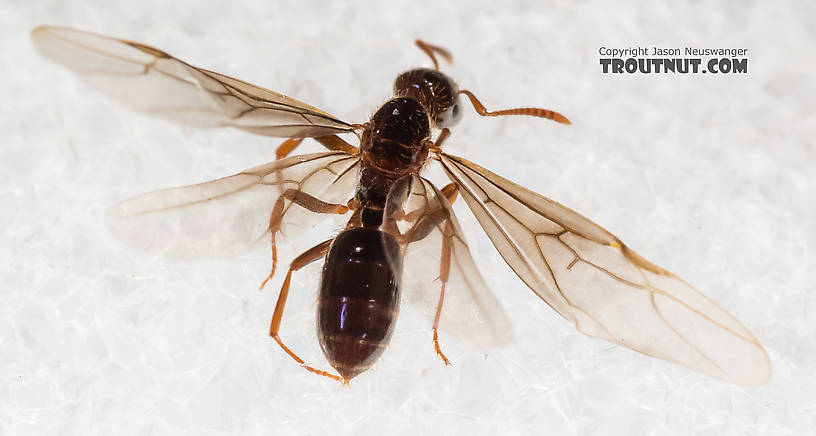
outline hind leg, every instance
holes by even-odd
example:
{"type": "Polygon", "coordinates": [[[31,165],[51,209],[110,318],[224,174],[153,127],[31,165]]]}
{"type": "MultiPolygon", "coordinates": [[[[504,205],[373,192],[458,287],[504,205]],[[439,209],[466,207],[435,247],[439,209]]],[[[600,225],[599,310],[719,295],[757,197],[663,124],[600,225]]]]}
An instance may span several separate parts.
{"type": "Polygon", "coordinates": [[[270,326],[270,335],[287,354],[291,357],[302,367],[310,372],[330,378],[339,381],[344,381],[341,377],[323,370],[317,369],[308,365],[295,353],[284,344],[279,335],[283,314],[290,287],[292,273],[300,269],[325,256],[330,246],[333,239],[330,239],[315,246],[306,251],[294,259],[290,265],[277,300],[272,320],[270,326]]]}

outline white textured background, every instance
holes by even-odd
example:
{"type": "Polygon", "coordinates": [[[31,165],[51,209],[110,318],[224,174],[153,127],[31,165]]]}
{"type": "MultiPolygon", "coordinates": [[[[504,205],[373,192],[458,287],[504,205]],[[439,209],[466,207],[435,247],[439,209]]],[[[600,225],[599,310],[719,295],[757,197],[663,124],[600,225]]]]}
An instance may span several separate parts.
{"type": "MultiPolygon", "coordinates": [[[[0,3],[0,140],[0,435],[330,434],[803,435],[816,429],[816,151],[815,3],[746,1],[725,10],[716,2],[690,2],[669,7],[599,2],[442,2],[438,5],[403,2],[377,6],[346,6],[347,2],[171,2],[160,1],[80,2],[11,0],[0,3]],[[28,40],[28,29],[43,23],[66,25],[148,43],[196,64],[248,80],[311,103],[351,122],[361,122],[389,96],[392,79],[402,70],[429,62],[411,43],[417,36],[451,49],[458,62],[445,70],[492,108],[535,104],[558,109],[575,123],[570,128],[534,119],[483,119],[468,110],[446,148],[562,202],[604,225],[648,258],[688,279],[744,322],[765,344],[774,365],[774,379],[763,387],[737,387],[578,334],[526,288],[502,263],[465,209],[459,209],[479,266],[513,318],[516,338],[512,346],[485,354],[443,336],[443,345],[454,365],[445,369],[433,353],[428,321],[406,306],[391,345],[378,365],[346,388],[301,370],[266,335],[279,281],[262,293],[255,291],[270,265],[266,249],[220,262],[173,262],[136,253],[111,238],[103,224],[104,209],[125,197],[158,188],[207,180],[272,160],[277,140],[229,131],[199,131],[132,114],[91,91],[64,70],[37,57],[28,40]],[[598,47],[652,46],[748,47],[748,75],[618,76],[600,74],[598,47]]],[[[281,333],[294,348],[323,368],[314,332],[315,272],[298,276],[281,333]]]]}

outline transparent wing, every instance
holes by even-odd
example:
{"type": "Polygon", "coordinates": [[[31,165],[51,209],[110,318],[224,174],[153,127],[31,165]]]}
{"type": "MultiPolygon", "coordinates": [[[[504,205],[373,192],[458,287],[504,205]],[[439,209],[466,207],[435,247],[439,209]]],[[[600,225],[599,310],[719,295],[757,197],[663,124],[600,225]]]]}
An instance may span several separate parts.
{"type": "Polygon", "coordinates": [[[440,160],[448,176],[457,184],[464,199],[506,262],[531,289],[562,316],[573,323],[580,332],[630,348],[641,353],[674,362],[704,373],[738,384],[760,384],[769,380],[771,371],[769,358],[756,337],[729,313],[678,277],[644,259],[603,228],[560,204],[524,188],[462,158],[441,153],[440,160]]]}
{"type": "Polygon", "coordinates": [[[436,317],[443,278],[447,275],[443,304],[439,317],[439,329],[443,332],[468,341],[484,348],[490,348],[509,342],[512,337],[512,327],[500,304],[486,285],[472,258],[462,232],[448,201],[431,182],[418,176],[408,176],[399,180],[390,191],[385,212],[386,225],[396,225],[400,233],[419,239],[408,243],[404,253],[402,283],[404,298],[415,305],[431,319],[436,317]],[[449,268],[445,268],[443,259],[449,257],[449,268]]]}
{"type": "MultiPolygon", "coordinates": [[[[328,203],[344,204],[352,197],[357,175],[358,157],[337,151],[294,156],[246,170],[231,176],[195,185],[165,189],[137,196],[119,203],[108,211],[108,224],[115,236],[127,244],[140,250],[175,257],[219,257],[239,254],[265,238],[268,233],[274,204],[285,189],[297,189],[328,203]]],[[[286,200],[283,207],[284,219],[282,230],[285,234],[293,226],[307,229],[328,216],[314,213],[286,200]]]]}
{"type": "Polygon", "coordinates": [[[68,68],[115,100],[135,110],[164,118],[176,122],[206,127],[229,126],[262,135],[284,137],[315,137],[351,131],[351,126],[321,110],[286,96],[224,75],[195,67],[162,51],[142,44],[63,27],[40,26],[31,31],[32,42],[43,56],[68,68]]]}

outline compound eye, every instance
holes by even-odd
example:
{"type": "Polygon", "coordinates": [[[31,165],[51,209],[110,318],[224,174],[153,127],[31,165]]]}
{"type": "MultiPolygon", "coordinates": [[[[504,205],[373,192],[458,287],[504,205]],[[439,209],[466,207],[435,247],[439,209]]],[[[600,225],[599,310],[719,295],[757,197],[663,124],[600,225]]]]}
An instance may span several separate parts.
{"type": "Polygon", "coordinates": [[[456,101],[444,111],[439,114],[437,118],[437,126],[440,128],[450,127],[454,125],[461,119],[460,102],[458,96],[456,101]]]}

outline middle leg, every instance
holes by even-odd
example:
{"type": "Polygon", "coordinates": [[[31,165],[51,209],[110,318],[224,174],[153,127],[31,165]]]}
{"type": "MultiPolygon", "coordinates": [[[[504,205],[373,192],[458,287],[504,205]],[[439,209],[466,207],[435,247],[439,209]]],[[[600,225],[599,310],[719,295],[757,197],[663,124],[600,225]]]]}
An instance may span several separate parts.
{"type": "MultiPolygon", "coordinates": [[[[355,147],[336,135],[326,135],[328,136],[314,137],[313,139],[322,145],[327,149],[331,151],[344,151],[355,156],[359,152],[359,148],[355,147]]],[[[301,143],[304,138],[292,138],[283,142],[276,150],[276,159],[280,160],[291,154],[301,143]]]]}
{"type": "Polygon", "coordinates": [[[278,232],[280,232],[283,219],[287,208],[284,201],[288,200],[312,212],[323,214],[337,214],[341,215],[346,213],[354,206],[352,201],[346,205],[327,203],[297,189],[287,189],[277,199],[270,215],[269,225],[267,230],[270,234],[270,239],[272,251],[272,267],[270,273],[260,286],[262,290],[265,285],[275,274],[277,265],[277,254],[276,237],[278,232]]]}

